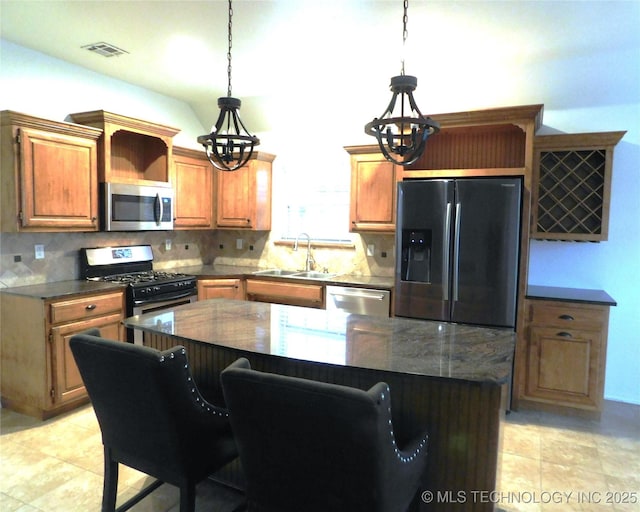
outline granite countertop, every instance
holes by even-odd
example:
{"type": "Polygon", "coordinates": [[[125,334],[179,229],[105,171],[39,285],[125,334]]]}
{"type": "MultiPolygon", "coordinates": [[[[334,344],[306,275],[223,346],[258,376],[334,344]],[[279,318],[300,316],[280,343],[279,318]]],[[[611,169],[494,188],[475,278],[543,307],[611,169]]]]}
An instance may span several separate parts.
{"type": "Polygon", "coordinates": [[[90,281],[82,280],[69,280],[67,281],[62,281],[45,283],[5,288],[0,289],[0,293],[26,296],[41,299],[52,299],[74,295],[101,292],[105,291],[122,289],[125,285],[119,283],[90,281]]]}
{"type": "Polygon", "coordinates": [[[261,279],[296,282],[310,282],[318,284],[366,287],[366,286],[373,287],[380,289],[392,289],[394,285],[394,277],[368,276],[357,276],[346,274],[337,275],[333,277],[321,280],[317,279],[313,279],[291,278],[279,276],[275,276],[253,275],[255,271],[264,270],[254,267],[249,267],[229,265],[203,265],[199,266],[177,267],[172,270],[201,277],[224,278],[224,277],[235,278],[246,278],[253,277],[261,279]]]}
{"type": "Polygon", "coordinates": [[[529,285],[526,294],[526,299],[532,299],[558,301],[575,302],[599,305],[616,306],[616,301],[603,290],[583,289],[567,288],[546,286],[534,285],[529,285]]]}
{"type": "Polygon", "coordinates": [[[502,384],[510,380],[516,335],[509,329],[493,329],[457,324],[398,318],[382,318],[291,306],[221,299],[213,299],[180,306],[159,312],[135,316],[125,320],[126,326],[150,332],[169,335],[176,340],[194,341],[234,349],[248,353],[257,353],[280,357],[338,365],[493,384],[502,384]]]}
{"type": "MultiPolygon", "coordinates": [[[[118,289],[126,286],[118,283],[79,280],[71,280],[43,283],[14,287],[0,288],[0,293],[20,295],[43,299],[51,299],[78,294],[99,292],[111,289],[118,289]]],[[[198,265],[192,266],[171,268],[166,270],[193,275],[197,277],[226,278],[242,278],[251,277],[254,271],[260,270],[255,267],[250,267],[227,265],[198,265]]],[[[308,280],[296,278],[295,282],[301,282],[328,285],[332,284],[358,286],[362,287],[369,286],[381,289],[393,289],[393,278],[370,276],[353,276],[343,275],[324,280],[308,280]]],[[[268,276],[254,276],[263,279],[282,280],[287,278],[268,276]]]]}

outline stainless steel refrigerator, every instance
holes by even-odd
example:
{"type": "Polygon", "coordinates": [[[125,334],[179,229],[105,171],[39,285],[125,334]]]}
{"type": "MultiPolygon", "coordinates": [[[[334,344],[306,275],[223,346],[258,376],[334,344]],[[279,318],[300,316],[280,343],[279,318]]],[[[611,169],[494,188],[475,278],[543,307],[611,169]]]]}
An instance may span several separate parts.
{"type": "Polygon", "coordinates": [[[518,178],[463,178],[457,179],[411,180],[398,183],[398,206],[396,238],[395,313],[398,316],[473,324],[486,326],[515,327],[520,238],[522,181],[518,178]]]}

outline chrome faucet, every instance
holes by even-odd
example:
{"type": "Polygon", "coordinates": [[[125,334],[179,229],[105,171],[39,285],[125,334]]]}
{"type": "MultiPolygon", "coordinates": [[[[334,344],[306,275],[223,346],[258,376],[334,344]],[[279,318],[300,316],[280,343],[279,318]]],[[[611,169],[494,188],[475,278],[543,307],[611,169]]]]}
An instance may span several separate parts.
{"type": "Polygon", "coordinates": [[[305,271],[308,272],[310,271],[313,263],[315,263],[311,255],[311,240],[310,236],[306,233],[300,233],[296,238],[295,243],[294,241],[293,251],[297,251],[298,247],[299,238],[302,236],[306,236],[307,240],[307,251],[305,267],[305,271]]]}

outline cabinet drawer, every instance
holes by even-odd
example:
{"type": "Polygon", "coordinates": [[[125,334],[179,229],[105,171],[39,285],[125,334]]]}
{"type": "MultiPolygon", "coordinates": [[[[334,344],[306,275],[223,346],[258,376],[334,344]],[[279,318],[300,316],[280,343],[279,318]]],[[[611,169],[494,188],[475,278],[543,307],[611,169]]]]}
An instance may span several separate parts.
{"type": "Polygon", "coordinates": [[[53,324],[79,320],[102,315],[113,312],[121,312],[123,309],[123,291],[105,294],[88,296],[64,301],[57,301],[50,304],[49,312],[50,316],[50,322],[53,324]]]}
{"type": "Polygon", "coordinates": [[[607,310],[603,307],[585,305],[581,306],[573,305],[563,305],[560,303],[552,303],[544,302],[542,303],[530,302],[530,323],[538,325],[552,326],[567,329],[595,328],[599,330],[606,321],[607,310]]]}

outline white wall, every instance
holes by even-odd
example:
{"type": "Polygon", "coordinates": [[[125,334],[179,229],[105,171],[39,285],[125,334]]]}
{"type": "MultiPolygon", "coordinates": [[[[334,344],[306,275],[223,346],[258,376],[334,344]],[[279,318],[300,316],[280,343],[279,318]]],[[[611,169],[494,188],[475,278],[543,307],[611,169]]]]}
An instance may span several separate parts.
{"type": "Polygon", "coordinates": [[[12,110],[57,121],[68,121],[67,116],[72,113],[97,110],[103,110],[181,129],[174,139],[176,145],[188,147],[199,147],[195,141],[197,136],[206,132],[199,122],[190,106],[185,103],[121,81],[113,79],[0,39],[0,110],[12,110]]]}
{"type": "MultiPolygon", "coordinates": [[[[611,54],[594,56],[594,62],[585,57],[562,63],[536,64],[536,69],[516,70],[538,80],[519,80],[519,86],[511,91],[506,105],[545,103],[543,131],[582,132],[628,130],[627,134],[617,148],[615,153],[609,241],[598,244],[531,242],[530,283],[553,286],[605,289],[619,304],[611,310],[605,398],[640,404],[640,386],[638,375],[640,359],[640,59],[636,52],[611,50],[611,54]],[[580,100],[582,94],[601,95],[604,103],[597,108],[585,109],[580,100]],[[612,68],[589,72],[587,81],[573,83],[565,77],[584,77],[583,69],[592,65],[600,67],[604,61],[610,63],[612,68]],[[615,82],[615,87],[608,87],[608,81],[615,82]],[[621,72],[625,80],[616,79],[621,72]],[[617,94],[606,94],[613,89],[617,94]]],[[[195,138],[205,131],[187,104],[86,70],[7,42],[0,40],[0,110],[9,109],[62,121],[69,113],[100,109],[182,128],[175,144],[196,147],[195,138]]],[[[357,102],[357,97],[342,90],[330,90],[325,83],[317,83],[317,91],[307,90],[303,96],[317,102],[321,99],[338,108],[327,110],[327,119],[322,118],[322,108],[317,104],[312,117],[316,122],[300,130],[300,123],[311,116],[301,108],[302,100],[288,104],[279,101],[272,111],[279,121],[270,133],[261,135],[264,150],[278,154],[274,168],[281,162],[290,166],[299,165],[300,180],[314,180],[327,178],[324,152],[328,151],[335,166],[349,165],[341,149],[343,145],[370,143],[362,134],[363,123],[385,105],[386,97],[374,105],[375,111],[357,102]],[[353,108],[343,108],[348,101],[356,102],[353,108]],[[288,150],[298,158],[287,158],[288,150]],[[340,112],[339,127],[335,117],[340,112]],[[325,136],[333,128],[331,137],[325,136]]],[[[436,104],[441,106],[455,104],[454,98],[441,96],[436,104]]],[[[464,106],[445,111],[473,109],[466,98],[464,106]]],[[[477,109],[506,104],[487,105],[479,99],[477,109]]],[[[275,190],[274,197],[284,194],[282,190],[275,190]]],[[[335,81],[336,77],[327,75],[327,81],[335,81]]]]}

